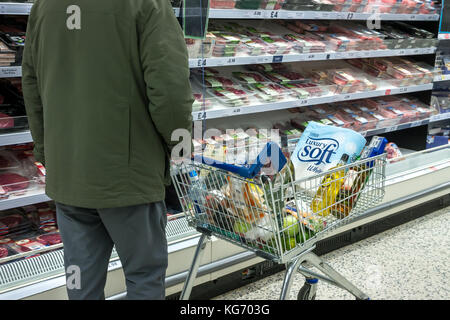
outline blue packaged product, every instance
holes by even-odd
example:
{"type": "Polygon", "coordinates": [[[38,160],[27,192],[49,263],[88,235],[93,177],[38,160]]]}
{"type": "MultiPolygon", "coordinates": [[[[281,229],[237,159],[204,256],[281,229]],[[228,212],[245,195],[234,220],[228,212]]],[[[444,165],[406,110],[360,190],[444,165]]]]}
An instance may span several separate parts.
{"type": "Polygon", "coordinates": [[[361,153],[366,143],[366,139],[361,134],[349,129],[325,125],[316,122],[310,121],[302,135],[292,155],[292,161],[295,171],[295,179],[298,180],[307,177],[320,174],[336,166],[340,160],[343,154],[349,155],[348,163],[353,162],[361,153]]]}

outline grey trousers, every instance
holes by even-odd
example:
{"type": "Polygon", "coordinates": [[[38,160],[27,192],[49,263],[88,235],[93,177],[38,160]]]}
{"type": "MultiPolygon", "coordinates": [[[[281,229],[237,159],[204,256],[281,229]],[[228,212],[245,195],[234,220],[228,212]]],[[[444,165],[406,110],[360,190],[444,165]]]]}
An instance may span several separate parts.
{"type": "Polygon", "coordinates": [[[105,299],[104,289],[107,276],[107,269],[114,244],[121,261],[126,281],[127,299],[138,300],[156,300],[165,298],[165,277],[168,261],[167,241],[165,232],[167,218],[164,201],[155,203],[127,207],[108,209],[91,209],[75,207],[56,203],[57,215],[57,220],[64,247],[64,261],[68,286],[67,291],[70,300],[90,300],[105,299]],[[69,275],[73,276],[78,269],[80,276],[78,282],[74,281],[69,286],[69,275]]]}

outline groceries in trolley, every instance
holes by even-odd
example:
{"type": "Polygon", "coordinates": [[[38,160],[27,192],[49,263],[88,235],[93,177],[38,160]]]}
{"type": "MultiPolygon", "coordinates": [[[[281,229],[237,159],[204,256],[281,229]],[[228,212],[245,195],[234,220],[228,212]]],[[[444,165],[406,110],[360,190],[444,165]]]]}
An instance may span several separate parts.
{"type": "Polygon", "coordinates": [[[200,154],[196,156],[192,165],[185,168],[172,176],[180,196],[180,200],[189,220],[198,228],[240,243],[253,250],[260,250],[270,255],[285,254],[296,247],[317,236],[343,219],[364,210],[368,203],[376,203],[380,201],[383,175],[383,158],[373,158],[383,154],[387,140],[380,137],[374,137],[366,147],[366,140],[357,133],[350,130],[310,122],[302,135],[295,152],[291,155],[285,153],[274,143],[268,143],[265,149],[252,161],[239,166],[217,161],[210,161],[200,154]],[[269,167],[276,170],[264,170],[269,167]],[[298,161],[298,154],[303,161],[298,161]],[[358,201],[363,196],[364,201],[358,201]]]}

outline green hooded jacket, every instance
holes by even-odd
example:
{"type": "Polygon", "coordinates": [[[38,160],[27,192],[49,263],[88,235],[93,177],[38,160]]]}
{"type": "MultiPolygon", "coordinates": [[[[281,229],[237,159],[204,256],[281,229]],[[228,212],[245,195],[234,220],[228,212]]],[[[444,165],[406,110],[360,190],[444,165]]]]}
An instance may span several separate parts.
{"type": "Polygon", "coordinates": [[[51,199],[64,204],[89,208],[106,208],[128,206],[164,200],[166,186],[170,183],[168,156],[178,141],[170,141],[173,130],[183,128],[190,132],[192,127],[192,94],[189,79],[188,55],[182,31],[168,0],[36,0],[29,18],[22,68],[23,93],[37,160],[46,165],[46,193],[51,199]]]}

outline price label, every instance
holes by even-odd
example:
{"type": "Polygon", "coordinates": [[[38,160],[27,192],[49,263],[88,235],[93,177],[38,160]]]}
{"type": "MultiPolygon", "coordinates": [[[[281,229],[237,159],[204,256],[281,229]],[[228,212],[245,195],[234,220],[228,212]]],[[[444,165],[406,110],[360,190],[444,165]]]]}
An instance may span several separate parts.
{"type": "Polygon", "coordinates": [[[352,95],[348,94],[343,96],[343,100],[347,100],[351,99],[351,96],[352,95]]]}
{"type": "Polygon", "coordinates": [[[418,54],[420,50],[418,49],[414,49],[413,52],[413,54],[418,54]]]}
{"type": "Polygon", "coordinates": [[[230,58],[227,60],[227,64],[232,64],[236,63],[236,59],[234,58],[230,58]]]}
{"type": "Polygon", "coordinates": [[[244,15],[245,17],[254,18],[262,18],[263,16],[263,12],[259,10],[256,10],[252,11],[251,10],[247,11],[244,15]]]}
{"type": "Polygon", "coordinates": [[[206,112],[198,112],[196,116],[197,117],[193,117],[197,120],[201,120],[206,119],[206,112]]]}
{"type": "Polygon", "coordinates": [[[346,19],[349,20],[353,19],[354,15],[354,13],[350,12],[349,14],[348,12],[346,19]]]}
{"type": "Polygon", "coordinates": [[[328,19],[330,15],[328,12],[322,12],[321,16],[323,17],[321,18],[328,19]]]}
{"type": "Polygon", "coordinates": [[[116,260],[117,261],[111,261],[109,264],[109,269],[113,269],[117,268],[121,266],[120,261],[116,260]]]}
{"type": "Polygon", "coordinates": [[[237,108],[233,109],[233,112],[231,113],[236,114],[240,114],[241,112],[241,108],[237,108]]]}
{"type": "Polygon", "coordinates": [[[410,20],[414,20],[418,18],[417,17],[416,15],[410,15],[410,20]]]}
{"type": "Polygon", "coordinates": [[[411,127],[415,127],[420,126],[422,125],[422,121],[420,120],[421,121],[416,121],[411,123],[411,127]]]}
{"type": "Polygon", "coordinates": [[[387,127],[385,130],[385,132],[389,132],[396,131],[398,127],[399,126],[394,126],[390,127],[387,127]]]}
{"type": "Polygon", "coordinates": [[[21,67],[1,67],[0,70],[0,77],[20,77],[22,72],[21,71],[21,67]]]}
{"type": "Polygon", "coordinates": [[[348,52],[347,54],[349,58],[355,57],[355,52],[348,52]]]}
{"type": "Polygon", "coordinates": [[[301,106],[308,105],[309,103],[308,99],[301,99],[303,100],[299,100],[299,106],[301,106]]]}
{"type": "Polygon", "coordinates": [[[310,60],[315,58],[315,55],[313,54],[311,54],[307,56],[307,59],[310,60]]]}
{"type": "Polygon", "coordinates": [[[400,94],[401,93],[405,93],[408,92],[408,88],[407,87],[403,87],[399,89],[400,94]]]}
{"type": "Polygon", "coordinates": [[[400,50],[399,52],[398,50],[398,55],[405,55],[405,50],[400,50]]]}
{"type": "Polygon", "coordinates": [[[281,63],[283,60],[283,56],[281,55],[277,56],[273,56],[273,60],[272,63],[281,63]]]}
{"type": "Polygon", "coordinates": [[[270,11],[268,15],[268,18],[273,19],[278,19],[279,17],[279,11],[273,10],[275,11],[270,11]]]}
{"type": "Polygon", "coordinates": [[[204,58],[202,59],[198,59],[197,62],[197,67],[201,67],[206,66],[207,60],[208,59],[204,58]]]}

